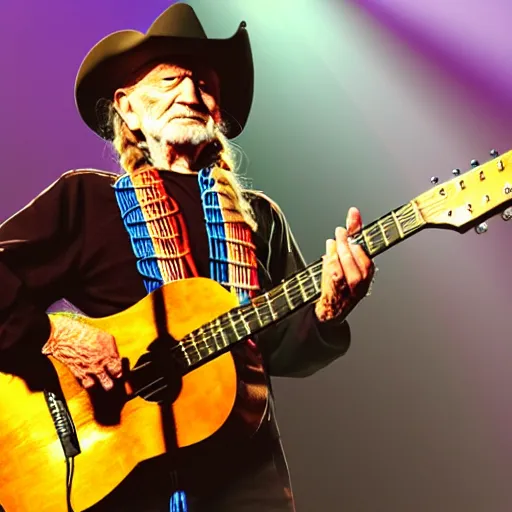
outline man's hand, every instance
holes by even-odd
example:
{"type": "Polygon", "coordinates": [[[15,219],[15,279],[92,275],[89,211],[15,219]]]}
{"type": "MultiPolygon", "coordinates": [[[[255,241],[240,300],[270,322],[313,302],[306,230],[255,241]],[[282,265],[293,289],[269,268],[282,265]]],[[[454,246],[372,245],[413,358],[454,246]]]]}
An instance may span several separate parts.
{"type": "Polygon", "coordinates": [[[362,229],[363,225],[359,210],[355,208],[350,208],[347,215],[346,229],[340,227],[336,228],[336,240],[330,239],[326,241],[326,253],[323,257],[321,296],[316,304],[315,311],[316,315],[321,322],[337,319],[342,321],[348,314],[367,293],[374,275],[375,268],[371,260],[360,245],[348,243],[348,238],[362,229]]]}
{"type": "Polygon", "coordinates": [[[91,388],[95,383],[94,377],[97,378],[103,388],[108,391],[114,386],[113,379],[121,377],[122,371],[122,364],[114,338],[108,333],[74,319],[66,315],[56,315],[51,317],[52,331],[49,339],[42,349],[43,354],[53,356],[67,367],[81,383],[86,388],[91,388]]]}

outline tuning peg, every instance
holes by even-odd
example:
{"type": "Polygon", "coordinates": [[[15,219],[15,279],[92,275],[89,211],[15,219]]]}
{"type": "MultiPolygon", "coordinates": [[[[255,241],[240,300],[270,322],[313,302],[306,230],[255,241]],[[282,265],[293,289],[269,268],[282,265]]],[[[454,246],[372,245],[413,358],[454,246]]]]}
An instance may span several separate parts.
{"type": "Polygon", "coordinates": [[[459,176],[461,172],[460,169],[454,169],[453,168],[452,173],[454,176],[459,176]]]}
{"type": "Polygon", "coordinates": [[[512,219],[512,207],[510,207],[508,208],[502,212],[501,216],[503,220],[508,221],[512,219]]]}
{"type": "Polygon", "coordinates": [[[490,152],[490,156],[494,158],[498,157],[499,156],[499,152],[495,149],[492,149],[490,152]]]}
{"type": "Polygon", "coordinates": [[[474,159],[472,160],[471,160],[470,164],[472,167],[476,167],[480,165],[478,161],[479,160],[474,159]]]}
{"type": "Polygon", "coordinates": [[[431,183],[435,185],[436,184],[439,182],[439,178],[435,176],[433,178],[432,176],[430,180],[431,182],[431,183]]]}
{"type": "Polygon", "coordinates": [[[488,225],[485,221],[474,228],[476,233],[478,234],[482,234],[487,232],[488,230],[488,225]]]}

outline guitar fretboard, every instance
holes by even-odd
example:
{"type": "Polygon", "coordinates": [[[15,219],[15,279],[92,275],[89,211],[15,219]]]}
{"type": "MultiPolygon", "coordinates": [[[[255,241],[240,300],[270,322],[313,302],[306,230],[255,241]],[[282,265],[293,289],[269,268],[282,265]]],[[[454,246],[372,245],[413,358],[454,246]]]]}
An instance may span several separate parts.
{"type": "MultiPolygon", "coordinates": [[[[281,320],[301,307],[315,300],[320,296],[321,288],[322,260],[317,260],[271,290],[256,297],[246,304],[236,307],[186,336],[176,348],[182,363],[187,370],[191,370],[223,352],[229,350],[233,345],[254,335],[263,329],[281,320]]],[[[351,242],[361,245],[370,257],[374,257],[423,228],[425,223],[414,201],[410,202],[375,221],[351,238],[351,242]]]]}
{"type": "Polygon", "coordinates": [[[368,255],[373,258],[421,229],[425,224],[417,207],[415,202],[413,201],[396,209],[365,227],[361,232],[352,237],[353,241],[363,246],[368,255]]]}

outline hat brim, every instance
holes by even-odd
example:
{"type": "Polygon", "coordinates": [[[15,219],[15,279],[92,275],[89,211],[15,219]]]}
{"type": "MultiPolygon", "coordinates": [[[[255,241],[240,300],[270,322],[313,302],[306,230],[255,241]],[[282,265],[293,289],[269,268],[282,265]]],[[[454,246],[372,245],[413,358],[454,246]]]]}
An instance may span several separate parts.
{"type": "Polygon", "coordinates": [[[236,33],[229,39],[217,39],[146,35],[133,31],[125,31],[114,33],[100,41],[89,53],[80,67],[75,86],[75,99],[78,111],[86,124],[101,137],[108,140],[113,136],[107,121],[107,106],[111,104],[116,90],[125,86],[137,71],[150,62],[170,60],[174,57],[189,56],[200,57],[218,73],[220,85],[220,107],[227,137],[231,139],[239,135],[245,126],[252,105],[254,84],[254,72],[252,55],[249,38],[243,22],[236,33]]]}

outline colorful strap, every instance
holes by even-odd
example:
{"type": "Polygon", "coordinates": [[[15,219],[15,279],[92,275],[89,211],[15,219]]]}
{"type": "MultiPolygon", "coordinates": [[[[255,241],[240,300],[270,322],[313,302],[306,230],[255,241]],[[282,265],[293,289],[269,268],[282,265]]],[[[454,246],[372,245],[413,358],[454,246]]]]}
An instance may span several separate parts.
{"type": "Polygon", "coordinates": [[[257,261],[251,231],[234,205],[229,192],[224,190],[221,180],[215,179],[215,171],[210,168],[201,170],[198,177],[207,230],[210,255],[210,274],[212,278],[236,293],[240,303],[244,303],[254,296],[259,288],[257,272],[257,261]]]}
{"type": "MultiPolygon", "coordinates": [[[[177,204],[166,192],[161,178],[157,170],[150,169],[120,177],[113,186],[125,228],[129,234],[133,250],[137,260],[137,269],[142,276],[148,294],[166,283],[198,275],[191,253],[185,222],[177,204]]],[[[240,303],[244,303],[256,294],[259,288],[255,247],[252,241],[252,232],[235,206],[230,188],[217,175],[218,169],[207,168],[198,173],[199,183],[208,239],[211,278],[235,292],[240,303]]],[[[185,493],[179,489],[170,497],[170,512],[187,512],[187,502],[185,493]]]]}
{"type": "Polygon", "coordinates": [[[144,279],[146,290],[150,293],[165,283],[198,275],[191,253],[186,230],[184,220],[177,204],[172,197],[168,196],[164,188],[163,182],[157,171],[152,168],[133,175],[125,175],[118,179],[114,185],[116,196],[124,224],[130,236],[132,247],[137,259],[137,267],[144,279]]]}

